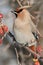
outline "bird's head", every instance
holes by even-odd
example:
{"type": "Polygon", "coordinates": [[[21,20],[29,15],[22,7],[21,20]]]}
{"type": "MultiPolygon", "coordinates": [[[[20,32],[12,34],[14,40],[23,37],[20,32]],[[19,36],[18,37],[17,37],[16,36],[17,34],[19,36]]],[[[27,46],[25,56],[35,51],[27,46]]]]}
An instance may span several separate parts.
{"type": "Polygon", "coordinates": [[[16,15],[16,17],[24,10],[22,9],[17,8],[16,10],[12,11],[10,11],[16,15]]]}
{"type": "Polygon", "coordinates": [[[27,9],[23,8],[25,9],[21,9],[17,8],[13,13],[17,16],[15,17],[18,17],[23,20],[23,19],[27,19],[29,14],[30,14],[27,9]]]}

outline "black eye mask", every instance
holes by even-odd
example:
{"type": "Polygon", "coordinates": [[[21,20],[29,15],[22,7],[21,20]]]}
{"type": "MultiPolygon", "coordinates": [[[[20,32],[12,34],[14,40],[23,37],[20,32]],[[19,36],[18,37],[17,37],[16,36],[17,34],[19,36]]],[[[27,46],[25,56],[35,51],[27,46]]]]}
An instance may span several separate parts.
{"type": "Polygon", "coordinates": [[[17,18],[17,14],[15,12],[19,13],[22,12],[23,9],[18,10],[20,11],[10,11],[16,15],[17,18]]]}
{"type": "Polygon", "coordinates": [[[20,11],[15,11],[18,13],[22,12],[23,9],[18,10],[20,11]]]}
{"type": "MultiPolygon", "coordinates": [[[[22,12],[23,9],[18,10],[20,11],[13,11],[18,13],[22,12]]],[[[15,14],[17,18],[17,14],[15,12],[15,14]]]]}

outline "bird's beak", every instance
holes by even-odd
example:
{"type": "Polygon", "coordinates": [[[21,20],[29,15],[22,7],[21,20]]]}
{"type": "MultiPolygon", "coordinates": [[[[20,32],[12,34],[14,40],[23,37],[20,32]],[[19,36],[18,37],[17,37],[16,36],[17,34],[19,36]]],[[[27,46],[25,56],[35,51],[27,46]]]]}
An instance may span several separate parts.
{"type": "Polygon", "coordinates": [[[12,13],[16,15],[17,18],[18,13],[15,11],[11,11],[12,13]]]}

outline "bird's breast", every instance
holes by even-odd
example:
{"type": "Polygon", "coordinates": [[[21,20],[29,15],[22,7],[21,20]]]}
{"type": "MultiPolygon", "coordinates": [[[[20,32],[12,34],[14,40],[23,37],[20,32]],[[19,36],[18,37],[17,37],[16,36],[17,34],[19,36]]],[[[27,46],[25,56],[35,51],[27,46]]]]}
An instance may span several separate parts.
{"type": "Polygon", "coordinates": [[[35,39],[32,33],[28,31],[28,33],[24,31],[21,30],[21,31],[15,28],[14,27],[14,32],[16,41],[20,43],[25,43],[23,44],[28,43],[30,43],[31,40],[35,40],[35,39]]]}
{"type": "Polygon", "coordinates": [[[30,24],[28,22],[24,23],[26,22],[21,22],[20,20],[16,20],[14,24],[14,32],[16,41],[20,43],[25,43],[23,44],[28,43],[30,43],[31,40],[35,40],[35,38],[32,33],[31,29],[32,29],[30,24]]]}

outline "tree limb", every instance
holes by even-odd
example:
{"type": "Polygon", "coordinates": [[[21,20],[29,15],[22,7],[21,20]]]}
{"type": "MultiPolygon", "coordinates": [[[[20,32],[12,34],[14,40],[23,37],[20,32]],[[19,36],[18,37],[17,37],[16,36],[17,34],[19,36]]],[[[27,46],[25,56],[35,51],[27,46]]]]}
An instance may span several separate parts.
{"type": "Polygon", "coordinates": [[[20,7],[22,6],[19,0],[17,0],[18,3],[20,7]]]}

